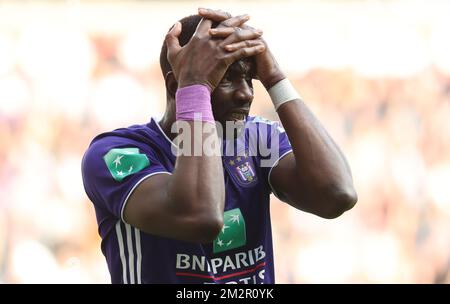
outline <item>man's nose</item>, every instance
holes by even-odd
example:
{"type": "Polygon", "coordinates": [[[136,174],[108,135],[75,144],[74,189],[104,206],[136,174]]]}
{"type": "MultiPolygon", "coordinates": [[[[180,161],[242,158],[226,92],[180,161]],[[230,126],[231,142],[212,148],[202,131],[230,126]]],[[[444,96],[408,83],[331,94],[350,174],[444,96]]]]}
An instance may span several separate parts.
{"type": "Polygon", "coordinates": [[[238,87],[236,88],[235,95],[235,100],[241,103],[251,103],[253,99],[254,95],[253,93],[253,89],[245,79],[242,79],[239,83],[238,87]]]}

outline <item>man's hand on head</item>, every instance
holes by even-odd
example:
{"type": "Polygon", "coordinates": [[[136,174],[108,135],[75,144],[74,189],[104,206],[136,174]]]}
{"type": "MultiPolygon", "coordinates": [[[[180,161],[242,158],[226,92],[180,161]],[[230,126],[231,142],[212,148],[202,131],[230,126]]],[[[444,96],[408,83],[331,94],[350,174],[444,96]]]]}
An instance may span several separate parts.
{"type": "MultiPolygon", "coordinates": [[[[178,38],[182,30],[182,25],[178,21],[166,35],[166,42],[168,50],[168,60],[170,64],[179,88],[195,84],[203,84],[208,86],[212,92],[222,79],[229,66],[236,61],[246,57],[250,57],[262,53],[265,49],[265,45],[260,42],[256,43],[254,42],[262,33],[253,29],[246,29],[244,30],[222,35],[218,38],[212,37],[210,32],[213,20],[204,18],[200,22],[193,36],[185,46],[181,47],[178,38]],[[248,41],[250,42],[242,44],[237,48],[231,51],[225,49],[225,45],[248,41]]],[[[236,27],[244,24],[249,18],[248,14],[224,19],[219,25],[222,27],[236,27]]]]}
{"type": "MultiPolygon", "coordinates": [[[[256,75],[267,90],[269,89],[278,82],[286,77],[282,71],[270,50],[265,40],[261,36],[252,40],[247,40],[235,42],[231,42],[231,39],[224,39],[223,43],[225,50],[231,52],[244,47],[249,47],[262,44],[266,49],[262,52],[255,55],[256,65],[256,75]]],[[[212,37],[219,38],[230,37],[234,33],[249,30],[258,31],[262,34],[262,30],[257,30],[244,23],[238,25],[236,24],[231,25],[228,21],[233,17],[230,13],[219,10],[206,9],[202,8],[199,11],[199,15],[216,22],[221,22],[218,27],[209,31],[212,37]]]]}

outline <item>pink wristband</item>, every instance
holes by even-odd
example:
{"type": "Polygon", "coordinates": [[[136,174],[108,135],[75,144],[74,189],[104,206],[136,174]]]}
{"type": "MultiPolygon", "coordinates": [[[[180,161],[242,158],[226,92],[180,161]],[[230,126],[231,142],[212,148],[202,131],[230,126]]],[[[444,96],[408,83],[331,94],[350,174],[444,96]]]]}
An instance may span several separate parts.
{"type": "Polygon", "coordinates": [[[176,120],[193,121],[201,121],[206,122],[215,123],[214,117],[212,112],[210,92],[207,86],[203,85],[193,85],[184,87],[177,90],[176,95],[176,120]]]}

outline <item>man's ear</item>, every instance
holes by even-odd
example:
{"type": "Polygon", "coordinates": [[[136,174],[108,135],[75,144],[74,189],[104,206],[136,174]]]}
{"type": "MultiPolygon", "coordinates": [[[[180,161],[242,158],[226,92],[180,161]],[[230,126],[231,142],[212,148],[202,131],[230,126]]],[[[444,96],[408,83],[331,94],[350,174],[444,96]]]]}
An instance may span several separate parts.
{"type": "Polygon", "coordinates": [[[170,71],[166,74],[165,79],[165,83],[167,92],[173,97],[175,98],[175,96],[178,86],[178,84],[172,71],[170,71]]]}

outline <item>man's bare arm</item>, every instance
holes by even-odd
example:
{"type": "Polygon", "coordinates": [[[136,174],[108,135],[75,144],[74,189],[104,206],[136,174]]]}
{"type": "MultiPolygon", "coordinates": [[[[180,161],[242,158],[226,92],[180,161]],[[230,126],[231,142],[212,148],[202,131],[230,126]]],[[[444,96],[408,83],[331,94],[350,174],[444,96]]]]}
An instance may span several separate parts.
{"type": "MultiPolygon", "coordinates": [[[[270,177],[271,184],[282,199],[297,208],[326,218],[333,218],[352,208],[357,200],[357,195],[354,189],[350,168],[342,152],[322,125],[302,100],[297,99],[286,103],[280,106],[277,112],[285,129],[293,149],[293,153],[283,157],[272,171],[270,177]]],[[[257,39],[266,45],[265,51],[256,55],[257,73],[258,78],[267,90],[286,77],[279,66],[264,40],[261,37],[257,39]]],[[[203,15],[214,20],[222,20],[227,14],[221,11],[208,10],[203,15]]],[[[231,27],[220,28],[218,35],[229,34],[235,30],[231,27]]],[[[242,46],[245,42],[238,42],[225,47],[231,51],[242,46]]],[[[244,24],[242,28],[250,28],[244,24]]]]}

